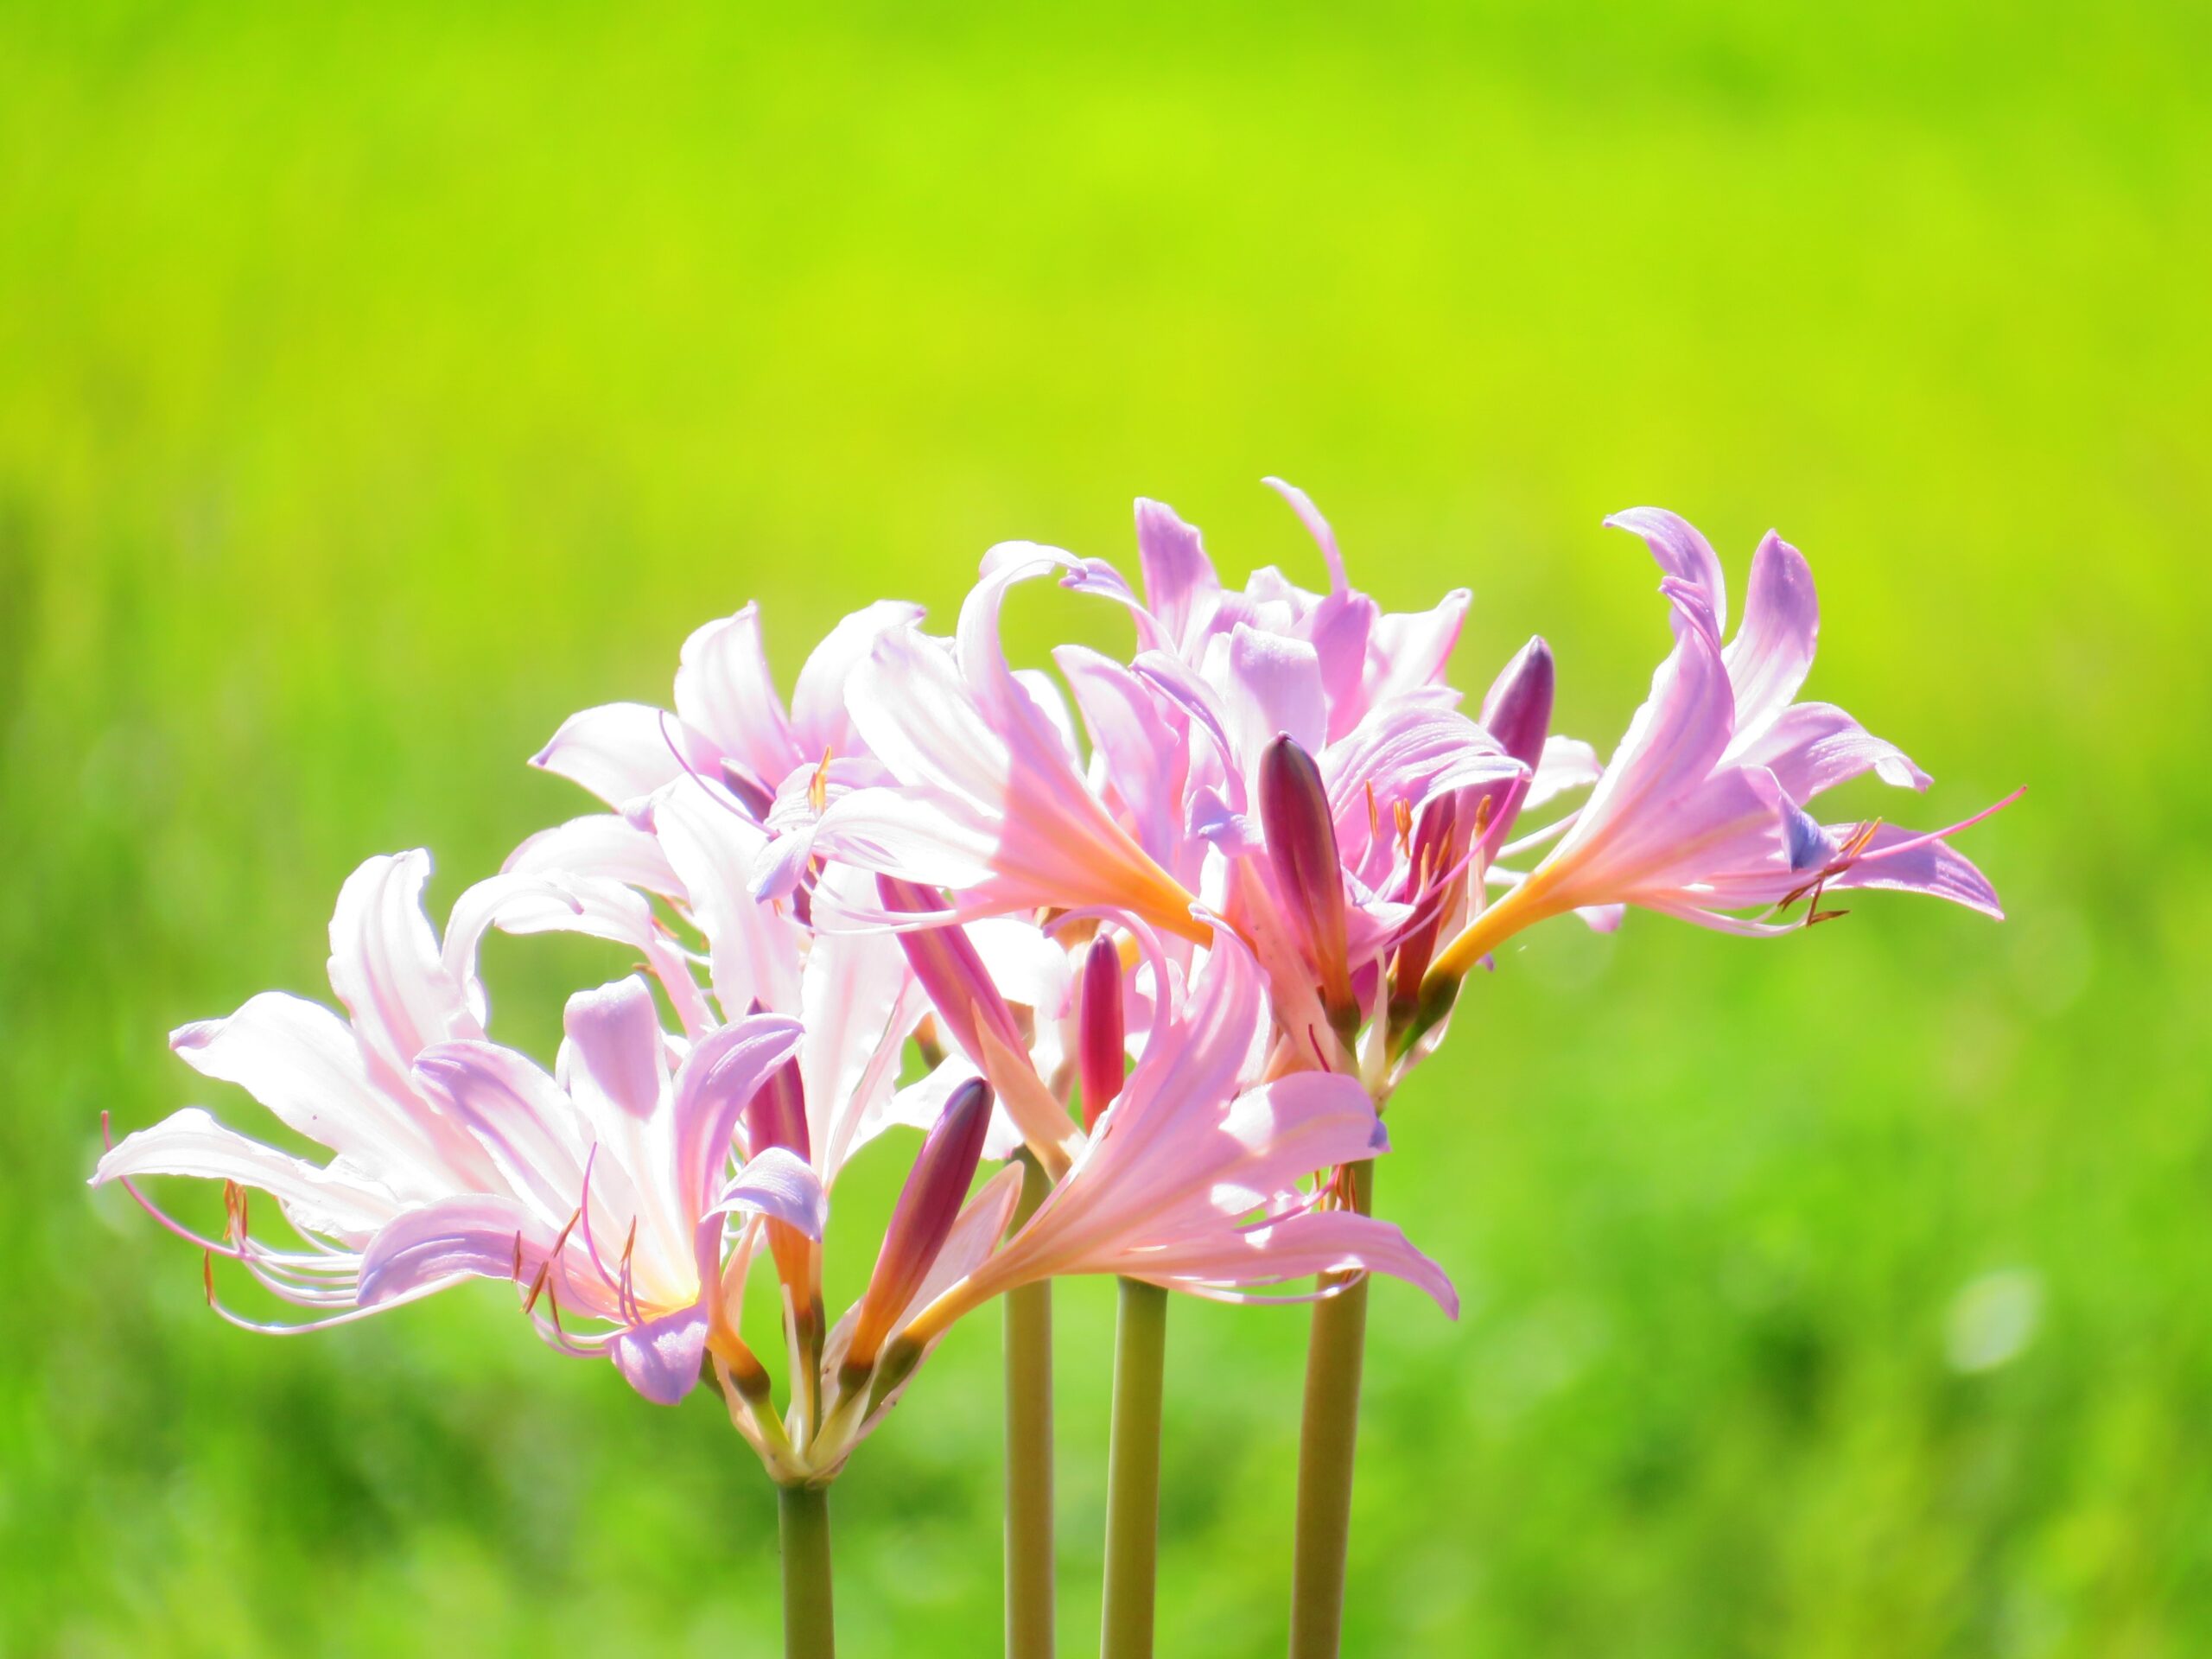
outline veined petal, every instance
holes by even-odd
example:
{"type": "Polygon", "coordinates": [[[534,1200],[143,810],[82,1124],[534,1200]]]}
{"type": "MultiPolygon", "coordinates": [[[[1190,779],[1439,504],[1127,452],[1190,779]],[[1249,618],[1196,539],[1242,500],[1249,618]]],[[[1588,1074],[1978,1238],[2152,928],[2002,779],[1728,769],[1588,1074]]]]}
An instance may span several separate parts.
{"type": "Polygon", "coordinates": [[[390,1067],[390,1081],[404,1078],[416,1055],[433,1043],[483,1033],[461,985],[447,972],[436,938],[423,906],[423,893],[432,867],[429,853],[417,850],[367,860],[343,884],[331,925],[329,975],[333,987],[353,1015],[355,1029],[369,1054],[390,1067]]]}
{"type": "Polygon", "coordinates": [[[1917,893],[1944,899],[2000,921],[2005,917],[1997,893],[1979,868],[1943,839],[1896,826],[1885,825],[1874,832],[1865,849],[1849,868],[1827,883],[1829,889],[1869,888],[1917,893]]]}
{"type": "Polygon", "coordinates": [[[608,1352],[617,1370],[638,1393],[655,1403],[671,1406],[681,1402],[700,1381],[710,1316],[705,1306],[696,1304],[620,1330],[608,1344],[608,1352]]]}
{"type": "MultiPolygon", "coordinates": [[[[822,931],[814,936],[801,976],[800,1012],[806,1029],[798,1058],[807,1112],[809,1142],[825,1181],[832,1181],[842,1163],[866,1137],[865,1128],[896,1086],[903,1044],[926,1007],[898,939],[880,931],[822,931]]],[[[841,866],[825,871],[816,900],[819,907],[842,907],[874,903],[874,883],[841,866]]]]}
{"type": "Polygon", "coordinates": [[[830,1203],[820,1179],[810,1164],[786,1147],[771,1147],[754,1155],[721,1193],[710,1213],[737,1211],[763,1215],[791,1226],[809,1238],[820,1241],[827,1223],[830,1203]]]}
{"type": "Polygon", "coordinates": [[[184,1108],[151,1128],[130,1134],[101,1158],[91,1179],[93,1185],[148,1175],[174,1175],[231,1181],[270,1193],[299,1228],[357,1245],[393,1217],[400,1206],[390,1192],[367,1181],[349,1179],[229,1129],[200,1108],[184,1108]]]}
{"type": "Polygon", "coordinates": [[[1309,644],[1238,625],[1211,654],[1206,673],[1226,709],[1227,724],[1248,772],[1276,734],[1287,734],[1310,753],[1322,751],[1328,735],[1327,708],[1319,657],[1309,644]]]}
{"type": "Polygon", "coordinates": [[[658,1116],[670,1087],[664,1044],[652,997],[642,981],[633,976],[569,997],[564,1016],[571,1092],[594,1122],[604,1127],[658,1116]]]}
{"type": "Polygon", "coordinates": [[[1127,810],[1141,847],[1164,868],[1175,869],[1182,849],[1182,809],[1189,776],[1188,719],[1182,710],[1129,670],[1096,652],[1077,645],[1062,645],[1053,653],[1082,713],[1106,783],[1127,810]]]}
{"type": "Polygon", "coordinates": [[[752,888],[754,868],[767,842],[767,833],[741,811],[731,796],[702,779],[686,779],[652,797],[650,810],[652,829],[684,887],[692,917],[709,941],[714,990],[726,1018],[734,1018],[756,1002],[772,1010],[791,1011],[797,1007],[802,931],[779,904],[755,899],[752,888]]]}
{"type": "Polygon", "coordinates": [[[1407,692],[1443,684],[1447,663],[1457,644],[1472,595],[1465,588],[1451,590],[1433,609],[1423,612],[1382,614],[1375,622],[1370,633],[1364,700],[1370,709],[1407,692]]]}
{"type": "Polygon", "coordinates": [[[1814,659],[1818,628],[1818,603],[1811,570],[1798,550],[1770,530],[1754,555],[1740,629],[1723,654],[1733,690],[1738,734],[1746,735],[1764,727],[1789,706],[1808,675],[1814,659]]]}
{"type": "Polygon", "coordinates": [[[713,741],[664,711],[639,703],[623,702],[588,709],[567,719],[531,764],[575,782],[614,807],[661,787],[687,770],[713,772],[719,765],[721,753],[713,741]]]}
{"type": "Polygon", "coordinates": [[[1332,592],[1343,592],[1349,588],[1344,564],[1332,527],[1306,492],[1280,478],[1269,476],[1262,481],[1279,493],[1292,508],[1321,550],[1331,576],[1332,592]]]}
{"type": "Polygon", "coordinates": [[[1931,779],[1896,746],[1869,733],[1843,709],[1830,703],[1812,702],[1790,705],[1740,744],[1731,748],[1730,763],[1767,767],[1793,798],[1804,802],[1871,769],[1886,784],[1924,791],[1931,779]]]}
{"type": "Polygon", "coordinates": [[[857,741],[847,705],[848,685],[854,672],[871,652],[877,639],[887,632],[918,623],[925,613],[922,607],[905,601],[880,601],[842,619],[809,656],[798,677],[791,702],[791,728],[804,759],[817,762],[823,753],[842,754],[852,751],[857,741]]]}
{"type": "Polygon", "coordinates": [[[1643,538],[1664,574],[1661,590],[1668,595],[1681,623],[1694,626],[1705,634],[1717,652],[1726,626],[1727,609],[1725,578],[1717,556],[1702,534],[1679,515],[1661,508],[1638,507],[1615,514],[1603,521],[1606,526],[1625,530],[1643,538]]]}
{"type": "Polygon", "coordinates": [[[705,1003],[684,955],[657,918],[650,901],[627,886],[606,878],[578,874],[513,873],[488,878],[468,889],[455,901],[442,951],[446,974],[460,985],[480,1027],[487,1013],[476,964],[480,939],[491,926],[517,936],[569,931],[638,950],[661,983],[686,1033],[697,1033],[709,1022],[705,1003]]]}
{"type": "Polygon", "coordinates": [[[1623,835],[1643,842],[1654,820],[1709,777],[1732,735],[1732,700],[1718,646],[1705,632],[1686,630],[1655,674],[1652,690],[1571,830],[1546,863],[1561,866],[1583,849],[1598,848],[1623,835]]]}
{"type": "Polygon", "coordinates": [[[815,846],[823,857],[841,860],[867,871],[894,873],[921,884],[963,891],[979,889],[991,881],[1001,835],[988,814],[964,797],[921,787],[859,789],[829,806],[817,829],[815,846]]]}
{"type": "Polygon", "coordinates": [[[683,887],[656,838],[615,813],[583,816],[528,837],[511,854],[502,866],[502,874],[565,874],[597,877],[630,885],[664,896],[683,897],[683,887]]]}
{"type": "Polygon", "coordinates": [[[1011,771],[1007,740],[994,727],[961,677],[960,667],[944,645],[911,628],[895,628],[879,637],[871,653],[854,672],[848,690],[851,717],[862,741],[902,784],[927,785],[971,799],[984,800],[1004,790],[1011,771]]]}
{"type": "Polygon", "coordinates": [[[1220,584],[1198,529],[1184,522],[1165,504],[1140,498],[1135,504],[1136,537],[1147,607],[1180,652],[1190,654],[1211,621],[1220,602],[1220,584]]]}
{"type": "Polygon", "coordinates": [[[464,1040],[432,1046],[417,1058],[413,1077],[426,1097],[465,1123],[486,1149],[514,1195],[531,1205],[539,1219],[558,1226],[580,1202],[587,1146],[580,1121],[570,1102],[553,1081],[526,1056],[488,1041],[464,1040]]]}
{"type": "Polygon", "coordinates": [[[433,1285],[471,1275],[505,1280],[521,1275],[527,1283],[544,1264],[555,1233],[514,1198],[472,1193],[408,1211],[380,1230],[363,1255],[357,1301],[364,1309],[384,1305],[433,1285]]]}
{"type": "Polygon", "coordinates": [[[1320,1274],[1359,1270],[1386,1274],[1412,1284],[1431,1296],[1450,1318],[1458,1318],[1459,1305],[1456,1292],[1440,1266],[1413,1246],[1394,1224],[1349,1211],[1312,1210],[1253,1226],[1218,1231],[1128,1255],[1122,1270],[1148,1281],[1201,1294],[1288,1282],[1320,1274]]]}
{"type": "Polygon", "coordinates": [[[1379,619],[1379,607],[1365,594],[1348,590],[1332,593],[1319,603],[1307,622],[1306,637],[1316,652],[1328,715],[1327,737],[1332,743],[1351,732],[1371,707],[1368,684],[1370,638],[1379,619]]]}
{"type": "Polygon", "coordinates": [[[705,734],[722,754],[737,760],[764,786],[772,790],[785,773],[806,759],[798,747],[766,658],[757,604],[748,603],[734,614],[697,629],[684,642],[675,681],[675,708],[685,724],[705,734]]]}
{"type": "Polygon", "coordinates": [[[287,1127],[324,1145],[405,1197],[437,1189],[446,1165],[407,1109],[372,1085],[355,1036],[344,1022],[319,1004],[272,991],[254,996],[229,1018],[188,1024],[171,1034],[172,1049],[202,1075],[244,1087],[287,1127]]]}
{"type": "Polygon", "coordinates": [[[677,1198],[697,1214],[704,1213],[728,1160],[734,1131],[740,1116],[773,1072],[798,1051],[804,1033],[796,1020],[761,1014],[747,1017],[712,1032],[696,1044],[677,1072],[674,1086],[677,1198]]]}

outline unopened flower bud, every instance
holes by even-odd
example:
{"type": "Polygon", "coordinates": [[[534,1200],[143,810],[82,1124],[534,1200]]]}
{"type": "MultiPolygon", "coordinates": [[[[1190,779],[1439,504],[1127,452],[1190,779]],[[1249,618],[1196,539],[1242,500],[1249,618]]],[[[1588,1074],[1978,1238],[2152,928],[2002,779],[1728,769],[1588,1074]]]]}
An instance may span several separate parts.
{"type": "Polygon", "coordinates": [[[1342,871],[1329,802],[1318,766],[1308,753],[1288,734],[1279,734],[1265,750],[1260,764],[1257,791],[1262,829],[1276,882],[1301,945],[1316,972],[1323,1001],[1332,1025],[1347,1039],[1357,1027],[1358,1009],[1351,982],[1342,871]]]}
{"type": "Polygon", "coordinates": [[[860,1306],[842,1368],[844,1381],[852,1388],[872,1369],[880,1350],[922,1284],[953,1229],[980,1160],[995,1104],[991,1088],[978,1077],[960,1085],[925,1138],[889,1219],[878,1260],[860,1306]]]}
{"type": "Polygon", "coordinates": [[[1085,959],[1080,991],[1078,1052],[1083,1116],[1086,1132],[1091,1129],[1123,1087],[1126,1075],[1126,1036],[1122,966],[1119,951],[1112,939],[1102,933],[1090,945],[1085,959]]]}
{"type": "MultiPolygon", "coordinates": [[[[987,1057],[978,1037],[978,1025],[987,1025],[1002,1048],[1014,1054],[1027,1053],[1029,1045],[1011,1009],[992,980],[964,928],[950,923],[899,933],[899,938],[916,976],[936,1009],[940,1027],[979,1069],[985,1066],[987,1057]]],[[[887,910],[926,915],[943,907],[933,889],[888,876],[879,876],[877,889],[887,910]]]]}
{"type": "Polygon", "coordinates": [[[1540,758],[1549,731],[1555,688],[1555,664],[1548,644],[1541,636],[1533,637],[1503,668],[1484,697],[1479,721],[1507,754],[1533,770],[1540,758]]]}
{"type": "Polygon", "coordinates": [[[796,1055],[774,1070],[753,1097],[747,1109],[747,1146],[754,1155],[770,1147],[785,1147],[804,1160],[811,1158],[804,1081],[796,1055]]]}

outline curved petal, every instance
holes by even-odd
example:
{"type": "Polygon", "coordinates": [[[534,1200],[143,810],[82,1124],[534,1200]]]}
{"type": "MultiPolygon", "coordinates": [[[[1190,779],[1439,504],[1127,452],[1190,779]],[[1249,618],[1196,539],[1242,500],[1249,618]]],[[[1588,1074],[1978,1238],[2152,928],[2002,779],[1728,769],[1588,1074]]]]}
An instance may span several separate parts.
{"type": "Polygon", "coordinates": [[[622,702],[587,709],[565,721],[531,764],[576,783],[615,807],[661,787],[687,770],[713,772],[720,763],[721,753],[713,741],[664,711],[640,703],[622,702]]]}
{"type": "Polygon", "coordinates": [[[754,1155],[722,1192],[709,1213],[745,1212],[762,1215],[791,1225],[809,1238],[819,1242],[828,1222],[829,1201],[819,1178],[806,1161],[787,1148],[772,1146],[754,1155]]]}
{"type": "Polygon", "coordinates": [[[798,1051],[803,1033],[796,1020],[766,1014],[747,1017],[715,1031],[696,1043],[677,1072],[674,1090],[677,1196],[695,1215],[706,1214],[714,1188],[726,1166],[736,1122],[772,1074],[798,1051]]]}
{"type": "Polygon", "coordinates": [[[1655,673],[1652,690],[1571,830],[1546,863],[1564,865],[1573,855],[1627,837],[1642,843],[1658,818],[1710,776],[1732,734],[1732,699],[1717,645],[1702,631],[1688,630],[1655,673]]]}
{"type": "Polygon", "coordinates": [[[299,1228],[357,1244],[391,1219],[399,1207],[391,1194],[370,1182],[349,1179],[229,1129],[200,1108],[184,1108],[153,1127],[129,1135],[100,1159],[91,1179],[93,1185],[147,1175],[175,1175],[230,1181],[270,1193],[299,1228]]]}
{"type": "Polygon", "coordinates": [[[487,1152],[513,1195],[531,1204],[539,1219],[558,1226],[581,1204],[588,1147],[580,1118],[564,1092],[529,1058],[492,1042],[466,1040],[432,1046],[416,1058],[414,1078],[426,1096],[466,1125],[487,1152]]]}
{"type": "MultiPolygon", "coordinates": [[[[764,787],[772,790],[786,773],[805,759],[797,745],[764,653],[758,604],[748,603],[734,614],[697,628],[684,642],[675,681],[676,710],[686,724],[706,735],[721,753],[743,765],[764,787]]],[[[658,788],[671,780],[664,776],[650,787],[658,788]]]]}
{"type": "Polygon", "coordinates": [[[1166,504],[1140,498],[1135,510],[1140,566],[1147,608],[1184,656],[1191,657],[1218,607],[1221,587],[1198,529],[1181,520],[1166,504]]]}
{"type": "Polygon", "coordinates": [[[768,842],[766,832],[741,811],[732,796],[704,779],[687,779],[652,798],[652,827],[685,888],[692,917],[709,941],[714,990],[726,1018],[735,1018],[754,1004],[786,1012],[796,1008],[802,932],[779,904],[755,899],[752,889],[754,868],[768,842]]]}
{"type": "Polygon", "coordinates": [[[1999,921],[2005,915],[1995,889],[1980,870],[1945,840],[1896,826],[1885,826],[1875,831],[1861,855],[1847,869],[1827,883],[1830,890],[1863,888],[1916,893],[1946,899],[1999,921]]]}
{"type": "Polygon", "coordinates": [[[512,1198],[474,1193],[447,1199],[402,1214],[380,1230],[364,1252],[356,1302],[364,1309],[381,1306],[437,1284],[468,1276],[531,1280],[545,1262],[552,1236],[527,1209],[512,1198]]]}
{"type": "Polygon", "coordinates": [[[670,1085],[664,1039],[651,991],[633,975],[592,990],[576,993],[569,999],[563,1015],[567,1040],[563,1051],[572,1096],[601,1128],[629,1119],[642,1120],[656,1116],[670,1085]]]}
{"type": "Polygon", "coordinates": [[[1255,764],[1262,751],[1279,734],[1287,734],[1310,754],[1322,752],[1328,736],[1327,702],[1318,653],[1305,642],[1239,625],[1229,634],[1225,656],[1209,664],[1208,677],[1221,696],[1241,759],[1248,767],[1255,764]]]}
{"type": "Polygon", "coordinates": [[[1329,569],[1332,593],[1344,592],[1349,586],[1341,555],[1332,527],[1306,492],[1281,479],[1269,475],[1262,481],[1284,498],[1319,546],[1329,569]]]}
{"type": "Polygon", "coordinates": [[[490,877],[467,889],[454,904],[442,953],[448,975],[461,985],[480,1026],[486,1016],[485,997],[475,964],[481,938],[491,926],[514,936],[568,931],[638,950],[664,988],[686,1033],[696,1033],[707,1024],[706,1005],[684,955],[656,916],[649,900],[629,887],[599,876],[515,873],[490,877]]]}
{"type": "Polygon", "coordinates": [[[1606,518],[1605,526],[1625,530],[1643,538],[1664,574],[1662,589],[1675,605],[1676,617],[1700,629],[1718,650],[1727,623],[1726,585],[1718,557],[1706,538],[1682,517],[1662,508],[1637,507],[1606,518]]]}
{"type": "Polygon", "coordinates": [[[922,607],[909,602],[880,600],[840,620],[808,658],[796,682],[791,705],[791,728],[804,760],[817,760],[824,753],[845,753],[853,750],[856,739],[847,705],[847,689],[853,672],[873,650],[875,641],[887,631],[919,623],[925,613],[922,607]]]}
{"type": "Polygon", "coordinates": [[[1425,612],[1386,613],[1376,619],[1370,633],[1365,693],[1370,708],[1408,691],[1443,685],[1446,666],[1459,637],[1471,598],[1471,591],[1463,588],[1451,590],[1434,608],[1425,612]]]}
{"type": "Polygon", "coordinates": [[[1748,734],[1765,725],[1788,707],[1806,678],[1815,657],[1819,617],[1817,598],[1810,568],[1798,550],[1770,530],[1755,553],[1746,592],[1742,625],[1723,655],[1733,689],[1737,731],[1748,734]]]}
{"type": "Polygon", "coordinates": [[[443,1173],[443,1163],[408,1110],[373,1085],[352,1030],[326,1007],[285,993],[258,994],[227,1019],[194,1022],[171,1033],[171,1046],[180,1058],[203,1075],[243,1087],[289,1128],[324,1145],[399,1192],[410,1193],[443,1173]]]}
{"type": "Polygon", "coordinates": [[[1782,711],[1727,756],[1731,763],[1766,767],[1793,798],[1804,802],[1871,769],[1886,784],[1924,791],[1931,780],[1898,747],[1871,734],[1847,712],[1832,703],[1798,703],[1782,711]]]}
{"type": "Polygon", "coordinates": [[[1145,1281],[1204,1294],[1222,1288],[1275,1285],[1324,1274],[1364,1270],[1389,1274],[1412,1284],[1431,1296],[1450,1318],[1457,1319],[1460,1306],[1455,1289],[1440,1265],[1412,1245],[1396,1224],[1344,1211],[1309,1211],[1268,1223],[1225,1231],[1129,1255],[1120,1270],[1145,1281]]]}
{"type": "Polygon", "coordinates": [[[502,874],[566,874],[596,877],[634,886],[657,894],[681,898],[683,889],[656,838],[616,813],[583,816],[535,834],[518,845],[502,865],[502,874]]]}
{"type": "Polygon", "coordinates": [[[608,1343],[608,1352],[617,1370],[638,1393],[656,1404],[677,1405],[699,1383],[710,1316],[704,1306],[695,1305],[621,1330],[608,1343]]]}
{"type": "Polygon", "coordinates": [[[367,860],[345,881],[330,925],[329,977],[369,1054],[391,1066],[393,1081],[404,1077],[416,1054],[433,1043],[483,1034],[461,986],[448,974],[422,901],[432,866],[429,853],[416,850],[367,860]]]}

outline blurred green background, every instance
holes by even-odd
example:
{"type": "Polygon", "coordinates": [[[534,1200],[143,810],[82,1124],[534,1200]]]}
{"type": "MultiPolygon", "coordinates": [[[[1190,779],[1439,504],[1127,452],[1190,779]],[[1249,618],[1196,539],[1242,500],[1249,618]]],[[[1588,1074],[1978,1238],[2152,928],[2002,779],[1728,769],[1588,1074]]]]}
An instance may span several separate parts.
{"type": "MultiPolygon", "coordinates": [[[[1762,947],[1639,918],[1611,941],[1554,927],[1509,955],[1394,1114],[1381,1196],[1464,1289],[1457,1327],[1394,1284],[1378,1293],[1347,1646],[1365,1656],[2190,1655],[2212,1651],[2212,973],[2203,532],[2212,370],[2212,12],[2164,5],[1264,7],[818,15],[693,8],[0,4],[0,1654],[769,1654],[776,1643],[772,1500],[713,1402],[663,1412],[537,1347],[490,1287],[318,1338],[255,1339],[204,1310],[193,1254],[84,1180],[104,1108],[132,1128],[194,1100],[254,1116],[168,1056],[164,1032],[273,985],[322,995],[323,925],[340,878],[372,851],[434,846],[440,908],[527,831],[584,804],[521,763],[569,709],[616,696],[660,700],[688,628],[758,596],[785,672],[836,614],[885,591],[950,613],[988,543],[1020,535],[1125,558],[1134,493],[1176,503],[1228,567],[1319,565],[1261,474],[1300,480],[1335,518],[1359,580],[1395,606],[1476,589],[1458,677],[1474,688],[1534,629],[1560,653],[1563,725],[1611,746],[1666,640],[1650,567],[1600,516],[1647,500],[1690,513],[1739,573],[1770,523],[1814,559],[1828,625],[1813,687],[1904,742],[1939,780],[1904,816],[1943,823],[2025,782],[2028,801],[1971,836],[2013,920],[1868,896],[1847,923],[1762,947]]],[[[1281,1649],[1301,1315],[1176,1306],[1160,1618],[1166,1654],[1258,1656],[1281,1649]]],[[[969,1321],[836,1490],[841,1611],[851,1653],[979,1655],[996,1643],[996,1316],[969,1321]]],[[[1110,1290],[1084,1282],[1060,1294],[1065,1647],[1094,1642],[1110,1290]]],[[[495,987],[540,1052],[559,991],[611,966],[582,947],[499,942],[495,987]]],[[[1098,614],[1046,593],[1014,609],[1023,650],[1098,614]]]]}

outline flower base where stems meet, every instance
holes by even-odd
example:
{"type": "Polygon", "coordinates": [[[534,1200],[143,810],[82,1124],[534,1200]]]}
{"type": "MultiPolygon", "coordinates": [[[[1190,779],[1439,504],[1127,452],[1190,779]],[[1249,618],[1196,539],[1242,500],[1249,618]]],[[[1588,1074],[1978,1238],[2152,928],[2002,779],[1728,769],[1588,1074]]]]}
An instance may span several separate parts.
{"type": "Polygon", "coordinates": [[[1161,1423],[1167,1292],[1160,1287],[1125,1277],[1119,1281],[1103,1599],[1102,1659],[1150,1659],[1154,1646],[1161,1423]]]}
{"type": "MultiPolygon", "coordinates": [[[[1366,1274],[1361,1273],[1313,1306],[1299,1460],[1289,1648],[1290,1659],[1335,1659],[1340,1649],[1360,1390],[1370,1287],[1366,1274]]],[[[1370,1161],[1349,1166],[1354,1208],[1360,1213],[1372,1213],[1374,1168],[1370,1161]]]]}
{"type": "Polygon", "coordinates": [[[830,1545],[827,1487],[785,1485],[779,1487],[779,1524],[785,1659],[834,1659],[835,1648],[830,1545]]]}

